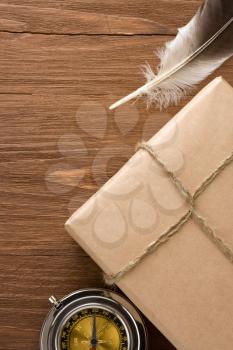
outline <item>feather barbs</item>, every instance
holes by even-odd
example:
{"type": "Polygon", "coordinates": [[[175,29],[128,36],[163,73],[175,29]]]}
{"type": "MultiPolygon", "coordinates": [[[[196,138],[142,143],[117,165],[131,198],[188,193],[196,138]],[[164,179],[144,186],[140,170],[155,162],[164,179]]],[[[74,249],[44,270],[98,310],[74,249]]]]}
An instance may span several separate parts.
{"type": "Polygon", "coordinates": [[[156,75],[148,64],[146,67],[144,73],[147,83],[132,93],[113,104],[109,109],[113,109],[139,96],[146,95],[147,99],[147,104],[155,103],[160,109],[168,107],[171,104],[176,104],[200,82],[208,76],[233,54],[233,0],[206,0],[194,16],[187,25],[179,29],[176,37],[172,40],[166,43],[164,48],[157,52],[160,62],[156,75]]]}

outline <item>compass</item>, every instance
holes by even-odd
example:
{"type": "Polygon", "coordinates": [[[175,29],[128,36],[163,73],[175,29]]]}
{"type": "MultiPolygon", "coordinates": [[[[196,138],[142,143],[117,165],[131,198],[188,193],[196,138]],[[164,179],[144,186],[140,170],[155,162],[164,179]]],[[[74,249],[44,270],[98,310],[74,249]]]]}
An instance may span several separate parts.
{"type": "Polygon", "coordinates": [[[148,349],[147,342],[147,335],[145,327],[141,317],[135,307],[124,298],[115,292],[103,289],[85,289],[76,291],[59,300],[52,296],[49,299],[53,306],[46,318],[41,331],[40,344],[40,350],[144,350],[148,349]]]}

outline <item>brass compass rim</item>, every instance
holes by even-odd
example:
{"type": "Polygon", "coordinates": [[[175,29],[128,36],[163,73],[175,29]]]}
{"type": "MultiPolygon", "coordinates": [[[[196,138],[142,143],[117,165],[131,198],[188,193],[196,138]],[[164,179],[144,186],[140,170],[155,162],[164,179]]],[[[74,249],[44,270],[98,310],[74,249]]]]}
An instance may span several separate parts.
{"type": "Polygon", "coordinates": [[[40,350],[61,350],[60,341],[61,332],[65,324],[70,317],[82,309],[97,307],[104,309],[117,316],[123,324],[127,333],[128,339],[128,350],[145,350],[148,348],[147,335],[146,329],[143,321],[137,309],[126,299],[119,294],[112,291],[104,289],[89,288],[87,289],[82,289],[69,294],[58,301],[52,296],[49,300],[55,305],[49,312],[42,327],[40,339],[40,350]]]}

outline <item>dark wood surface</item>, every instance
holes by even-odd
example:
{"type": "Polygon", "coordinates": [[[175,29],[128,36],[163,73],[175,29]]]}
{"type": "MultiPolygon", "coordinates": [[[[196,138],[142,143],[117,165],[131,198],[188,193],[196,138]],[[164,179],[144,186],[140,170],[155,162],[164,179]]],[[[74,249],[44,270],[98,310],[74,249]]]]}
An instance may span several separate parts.
{"type": "MultiPolygon", "coordinates": [[[[166,113],[147,108],[142,101],[133,106],[123,107],[116,113],[108,111],[109,104],[144,83],[139,67],[148,61],[155,67],[154,50],[176,33],[176,28],[186,23],[199,4],[199,0],[157,0],[152,1],[132,0],[5,0],[0,5],[0,175],[1,182],[0,199],[0,350],[37,350],[42,322],[49,308],[47,299],[52,293],[60,297],[79,288],[104,286],[100,269],[68,235],[64,229],[64,223],[71,213],[89,198],[124,162],[133,152],[134,146],[141,137],[149,137],[162,127],[181,106],[170,108],[166,113]]],[[[150,350],[173,350],[173,346],[148,322],[150,341],[150,350]]],[[[233,63],[231,59],[214,76],[221,74],[233,85],[233,63]]],[[[182,104],[190,100],[190,95],[182,104]]]]}

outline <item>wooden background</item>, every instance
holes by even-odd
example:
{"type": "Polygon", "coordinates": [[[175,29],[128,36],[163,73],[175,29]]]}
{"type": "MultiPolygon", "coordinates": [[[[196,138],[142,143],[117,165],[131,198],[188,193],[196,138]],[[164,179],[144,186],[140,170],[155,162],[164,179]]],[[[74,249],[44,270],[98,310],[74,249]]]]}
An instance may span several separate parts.
{"type": "MultiPolygon", "coordinates": [[[[109,104],[142,84],[143,80],[139,67],[147,61],[156,66],[153,51],[176,33],[176,28],[185,24],[200,4],[199,0],[3,0],[0,4],[0,178],[0,222],[0,350],[38,350],[40,326],[49,308],[47,299],[52,293],[60,297],[79,288],[104,286],[100,270],[78,245],[73,242],[64,229],[64,222],[75,209],[88,199],[108,177],[112,175],[133,152],[134,146],[144,133],[147,138],[157,131],[181,106],[170,108],[165,114],[152,109],[147,111],[144,102],[138,102],[135,108],[139,114],[137,120],[133,111],[123,107],[118,114],[107,110],[109,104]],[[93,173],[93,161],[103,148],[104,155],[98,158],[98,166],[93,173]],[[80,114],[84,117],[80,123],[80,114]]],[[[153,327],[148,322],[150,337],[150,350],[173,350],[173,346],[153,327]]],[[[214,76],[221,74],[233,85],[233,63],[231,59],[214,76]]]]}

